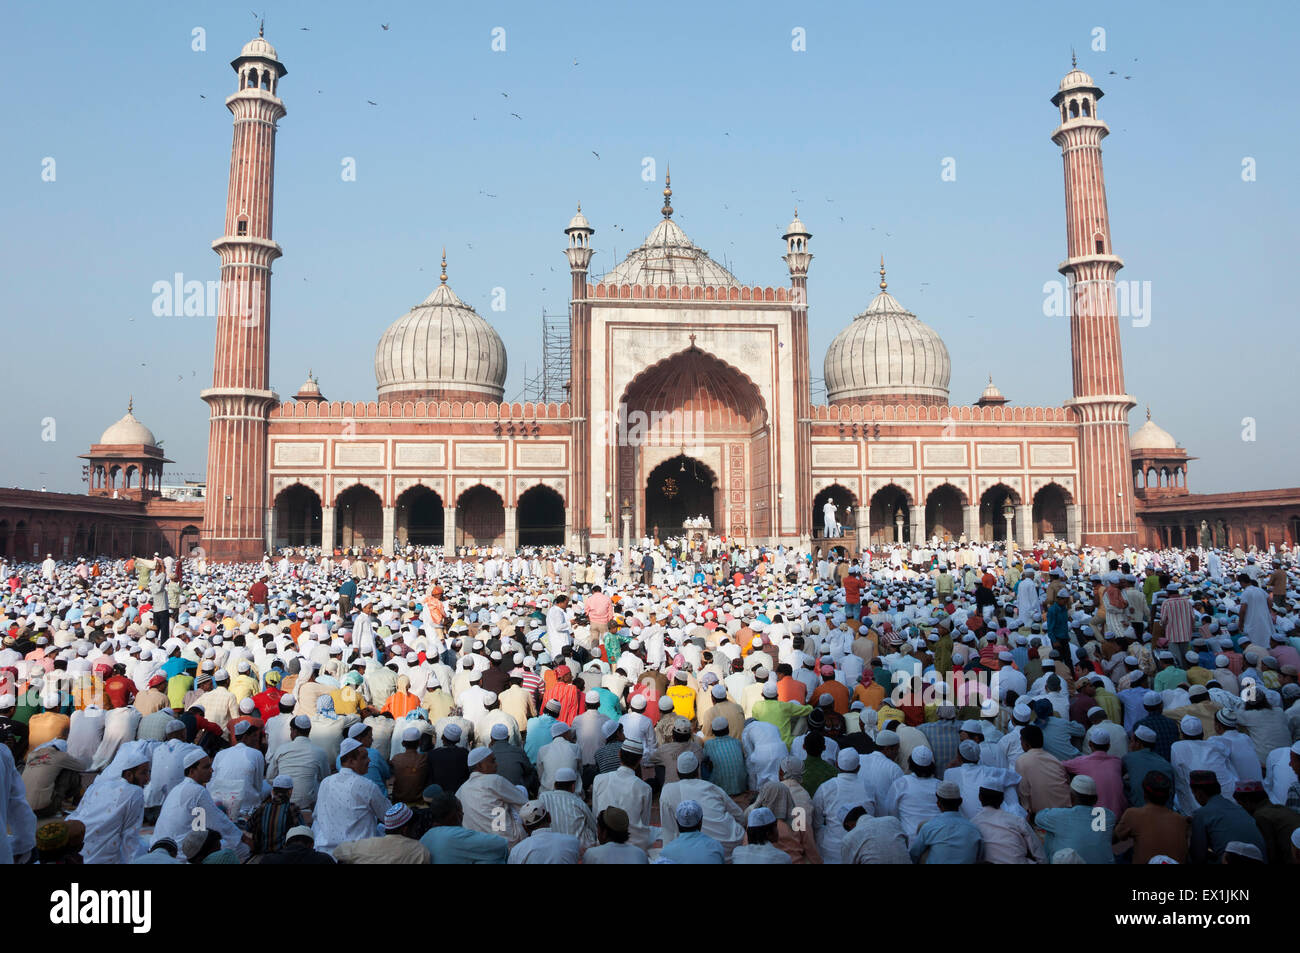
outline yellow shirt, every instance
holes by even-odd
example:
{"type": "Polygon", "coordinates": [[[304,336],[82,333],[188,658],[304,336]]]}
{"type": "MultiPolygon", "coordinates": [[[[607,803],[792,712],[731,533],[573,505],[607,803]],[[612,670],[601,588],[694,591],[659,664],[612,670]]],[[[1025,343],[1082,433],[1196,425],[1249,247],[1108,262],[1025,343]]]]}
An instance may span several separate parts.
{"type": "Polygon", "coordinates": [[[230,681],[230,690],[238,702],[257,693],[259,689],[258,682],[252,677],[246,674],[238,674],[230,681]]]}
{"type": "Polygon", "coordinates": [[[673,700],[674,713],[679,716],[693,721],[695,716],[695,709],[696,693],[687,685],[674,685],[668,689],[666,694],[673,700]]]}

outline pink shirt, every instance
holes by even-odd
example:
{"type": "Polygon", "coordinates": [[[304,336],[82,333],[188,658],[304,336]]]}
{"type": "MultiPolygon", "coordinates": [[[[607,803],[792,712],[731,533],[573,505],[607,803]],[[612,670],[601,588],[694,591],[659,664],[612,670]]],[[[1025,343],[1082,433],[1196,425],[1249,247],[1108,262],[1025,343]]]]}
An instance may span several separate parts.
{"type": "Polygon", "coordinates": [[[614,613],[612,600],[604,592],[590,594],[585,601],[585,607],[589,620],[594,623],[608,623],[612,618],[614,613]]]}
{"type": "Polygon", "coordinates": [[[1104,752],[1092,752],[1092,753],[1065,761],[1063,765],[1071,776],[1084,775],[1091,777],[1096,784],[1098,798],[1097,805],[1111,810],[1118,817],[1128,808],[1122,778],[1122,759],[1104,752]]]}

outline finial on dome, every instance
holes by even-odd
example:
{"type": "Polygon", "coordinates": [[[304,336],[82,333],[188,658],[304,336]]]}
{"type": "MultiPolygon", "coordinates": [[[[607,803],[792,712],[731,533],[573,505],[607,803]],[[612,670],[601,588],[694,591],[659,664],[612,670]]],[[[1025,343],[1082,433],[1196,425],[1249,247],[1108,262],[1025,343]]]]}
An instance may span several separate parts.
{"type": "Polygon", "coordinates": [[[885,291],[887,288],[887,283],[885,279],[886,272],[882,253],[880,264],[880,275],[881,279],[879,285],[880,291],[885,291]]]}
{"type": "Polygon", "coordinates": [[[993,379],[991,373],[988,376],[988,382],[991,386],[993,382],[993,379]]]}
{"type": "Polygon", "coordinates": [[[1150,422],[1152,416],[1149,403],[1146,408],[1146,419],[1150,422]]]}
{"type": "Polygon", "coordinates": [[[577,211],[580,215],[581,211],[581,205],[580,200],[577,204],[577,211]]]}
{"type": "Polygon", "coordinates": [[[1072,65],[1072,69],[1077,69],[1077,58],[1075,53],[1075,49],[1072,47],[1071,51],[1072,65]]]}
{"type": "Polygon", "coordinates": [[[129,397],[128,404],[128,414],[133,414],[133,395],[129,397]]]}
{"type": "Polygon", "coordinates": [[[442,259],[441,263],[442,267],[442,272],[440,278],[441,283],[445,285],[448,277],[446,271],[446,253],[445,246],[442,247],[442,259]]]}
{"type": "Polygon", "coordinates": [[[671,218],[673,211],[671,204],[671,197],[672,193],[671,186],[670,166],[666,166],[665,187],[663,191],[664,201],[664,205],[661,210],[665,219],[671,218]]]}
{"type": "Polygon", "coordinates": [[[261,18],[259,25],[259,37],[264,39],[264,18],[261,18]]]}

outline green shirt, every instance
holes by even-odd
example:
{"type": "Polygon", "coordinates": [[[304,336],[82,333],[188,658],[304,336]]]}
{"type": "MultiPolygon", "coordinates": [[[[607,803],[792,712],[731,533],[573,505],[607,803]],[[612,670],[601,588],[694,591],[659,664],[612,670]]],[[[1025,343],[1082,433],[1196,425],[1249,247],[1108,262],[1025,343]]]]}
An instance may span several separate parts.
{"type": "Polygon", "coordinates": [[[788,749],[793,740],[792,723],[795,719],[806,716],[813,711],[813,706],[789,702],[783,702],[772,699],[763,699],[753,706],[752,712],[754,719],[772,724],[777,727],[785,744],[788,749]]]}
{"type": "Polygon", "coordinates": [[[814,795],[820,785],[838,774],[838,768],[826,761],[820,756],[815,757],[810,756],[805,759],[801,783],[810,796],[814,795]]]}

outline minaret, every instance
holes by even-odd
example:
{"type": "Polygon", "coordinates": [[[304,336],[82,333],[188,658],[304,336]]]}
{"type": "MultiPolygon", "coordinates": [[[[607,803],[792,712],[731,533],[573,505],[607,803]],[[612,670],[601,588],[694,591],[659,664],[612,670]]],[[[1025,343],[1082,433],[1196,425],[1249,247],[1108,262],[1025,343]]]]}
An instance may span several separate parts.
{"type": "MultiPolygon", "coordinates": [[[[801,477],[811,473],[811,387],[808,330],[807,271],[813,256],[808,249],[811,235],[800,220],[797,208],[783,238],[788,248],[784,259],[789,269],[791,281],[791,315],[792,331],[791,352],[795,406],[795,469],[801,477]]],[[[801,539],[811,540],[813,522],[811,480],[802,478],[795,484],[795,530],[801,539]]]]}
{"type": "Polygon", "coordinates": [[[1080,425],[1080,483],[1075,501],[1082,504],[1081,535],[1083,544],[1118,547],[1137,542],[1130,469],[1128,412],[1137,402],[1126,393],[1114,279],[1124,262],[1112,250],[1100,144],[1110,130],[1099,117],[1097,105],[1103,94],[1091,77],[1072,63],[1073,68],[1064,78],[1052,102],[1059,109],[1060,123],[1051,137],[1063,150],[1068,258],[1058,267],[1070,285],[1073,397],[1066,405],[1073,408],[1080,425]]]}
{"type": "Polygon", "coordinates": [[[269,310],[271,263],[282,254],[272,237],[273,185],[276,123],[287,112],[277,94],[279,81],[287,72],[260,31],[231,64],[238,77],[237,91],[225,101],[235,120],[224,234],[211,244],[221,261],[221,279],[215,344],[213,386],[200,394],[210,407],[210,430],[203,536],[208,558],[218,560],[256,560],[266,550],[267,476],[267,416],[279,397],[269,390],[269,310]]]}
{"type": "Polygon", "coordinates": [[[579,203],[576,213],[565,230],[568,240],[566,252],[571,271],[570,320],[570,344],[571,350],[569,395],[572,423],[572,448],[570,456],[570,538],[566,542],[578,552],[587,552],[590,544],[591,516],[590,506],[594,488],[590,486],[590,459],[594,452],[604,453],[606,448],[591,447],[590,369],[590,305],[587,299],[587,281],[589,264],[593,254],[590,241],[595,232],[583,214],[579,203]]]}

